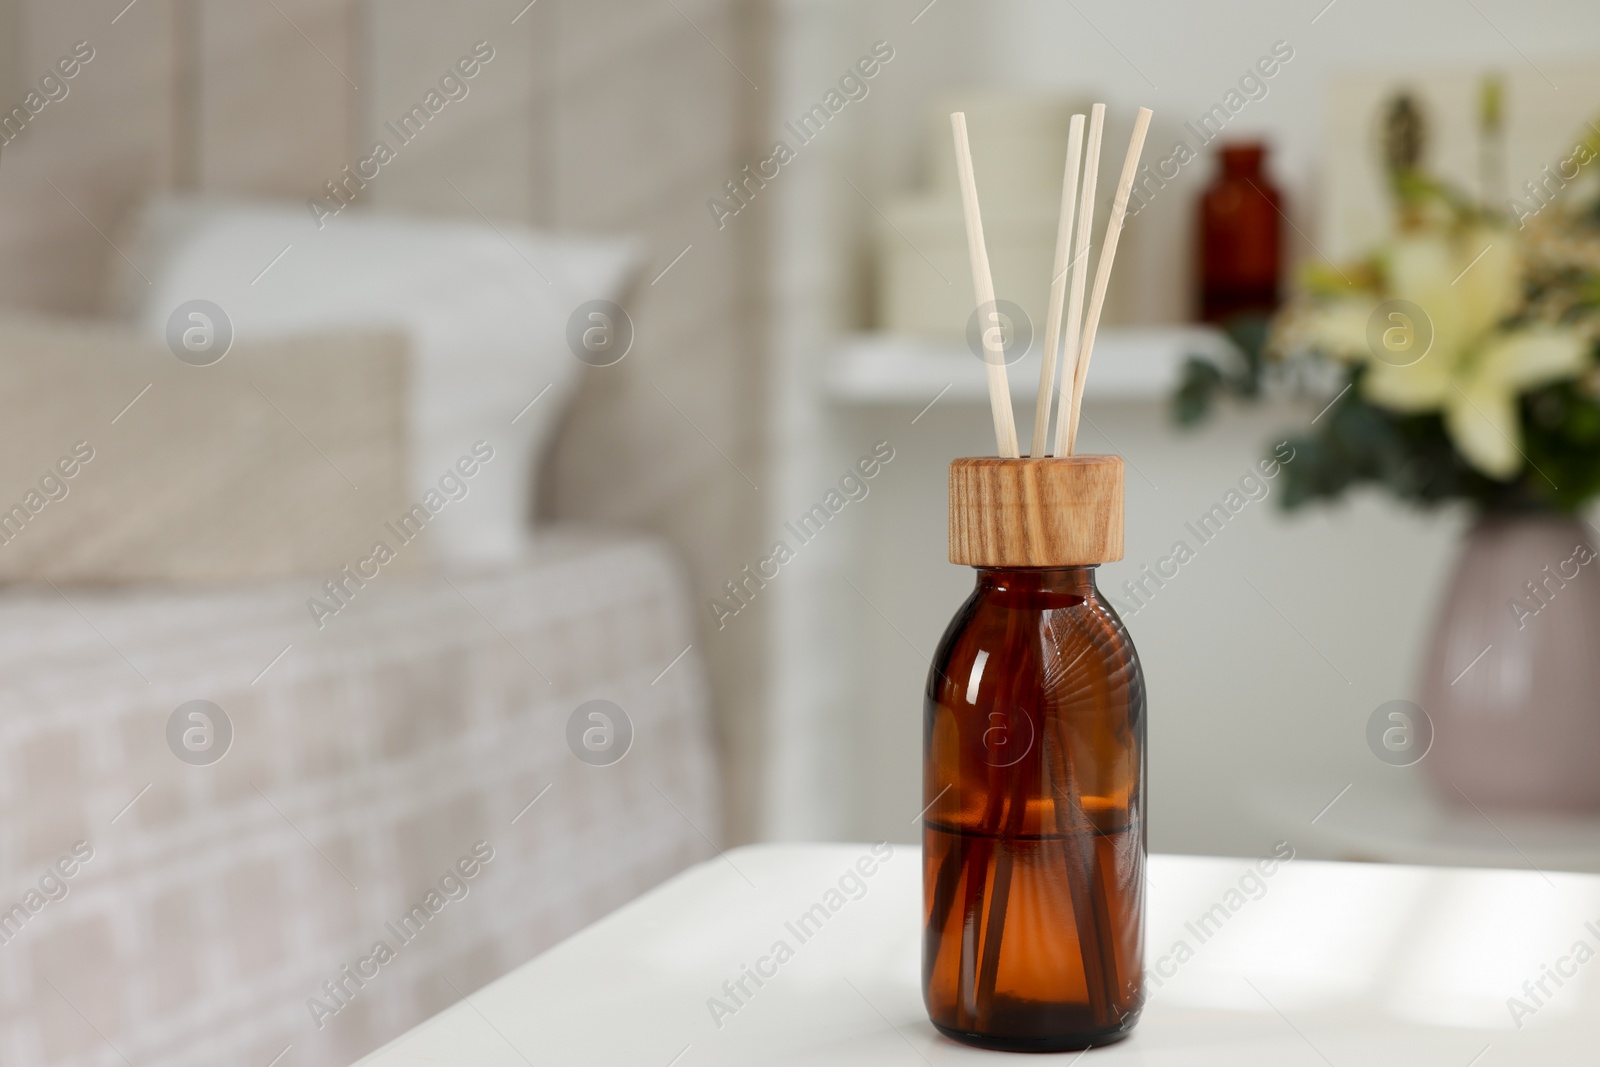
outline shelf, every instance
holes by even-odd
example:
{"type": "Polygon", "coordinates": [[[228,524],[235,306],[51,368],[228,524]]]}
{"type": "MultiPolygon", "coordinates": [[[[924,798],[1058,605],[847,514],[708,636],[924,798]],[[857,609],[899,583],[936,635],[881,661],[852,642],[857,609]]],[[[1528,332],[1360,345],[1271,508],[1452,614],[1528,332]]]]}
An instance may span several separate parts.
{"type": "MultiPolygon", "coordinates": [[[[944,389],[944,401],[988,402],[984,363],[959,342],[882,334],[862,334],[848,337],[837,350],[824,378],[827,392],[833,401],[849,404],[923,404],[944,389]]],[[[1139,328],[1108,328],[1098,336],[1084,396],[1091,400],[1153,401],[1163,399],[1176,386],[1181,366],[1187,357],[1200,354],[1224,359],[1234,348],[1222,332],[1201,325],[1139,328]]],[[[1039,357],[1036,350],[1007,368],[1014,403],[1033,404],[1039,379],[1039,357]]]]}

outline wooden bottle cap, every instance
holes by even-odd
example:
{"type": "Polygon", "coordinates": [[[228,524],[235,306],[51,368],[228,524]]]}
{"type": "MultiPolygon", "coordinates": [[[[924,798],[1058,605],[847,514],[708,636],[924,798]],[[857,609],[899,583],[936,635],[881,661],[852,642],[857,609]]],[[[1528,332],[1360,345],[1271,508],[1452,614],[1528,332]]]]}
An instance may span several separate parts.
{"type": "Polygon", "coordinates": [[[955,459],[949,467],[949,556],[951,563],[982,567],[1054,567],[1094,565],[1123,559],[1124,469],[1122,457],[1113,455],[1008,459],[988,457],[955,459]]]}

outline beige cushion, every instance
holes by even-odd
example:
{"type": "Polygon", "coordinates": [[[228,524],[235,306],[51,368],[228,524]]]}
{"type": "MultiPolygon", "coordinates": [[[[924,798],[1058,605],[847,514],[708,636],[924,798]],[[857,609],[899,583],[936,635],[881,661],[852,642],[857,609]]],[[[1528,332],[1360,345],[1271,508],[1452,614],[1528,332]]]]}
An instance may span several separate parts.
{"type": "Polygon", "coordinates": [[[59,583],[232,582],[301,573],[330,578],[384,540],[399,553],[385,569],[420,563],[427,537],[402,547],[383,525],[405,512],[406,353],[402,338],[387,334],[330,335],[252,344],[240,341],[218,364],[196,368],[120,327],[0,319],[0,581],[54,581],[59,583]]]}

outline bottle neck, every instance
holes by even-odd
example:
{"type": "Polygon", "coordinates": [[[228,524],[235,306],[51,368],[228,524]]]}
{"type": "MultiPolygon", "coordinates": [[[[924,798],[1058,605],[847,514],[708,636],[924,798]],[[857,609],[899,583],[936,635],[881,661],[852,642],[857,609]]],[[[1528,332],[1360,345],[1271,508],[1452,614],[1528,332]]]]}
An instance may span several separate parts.
{"type": "Polygon", "coordinates": [[[976,592],[981,596],[997,599],[1013,607],[1049,608],[1070,606],[1088,599],[1099,598],[1095,581],[1096,565],[1055,568],[977,568],[976,592]]]}
{"type": "Polygon", "coordinates": [[[1224,147],[1221,152],[1222,173],[1231,178],[1261,177],[1265,152],[1264,146],[1252,145],[1236,145],[1224,147]]]}

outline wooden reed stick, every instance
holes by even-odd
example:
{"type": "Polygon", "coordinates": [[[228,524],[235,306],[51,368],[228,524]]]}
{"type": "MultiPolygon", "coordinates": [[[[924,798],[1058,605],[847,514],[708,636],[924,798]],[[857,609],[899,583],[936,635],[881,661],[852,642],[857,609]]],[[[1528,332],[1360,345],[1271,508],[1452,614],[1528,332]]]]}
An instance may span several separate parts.
{"type": "Polygon", "coordinates": [[[1070,424],[1066,455],[1074,452],[1084,386],[1100,317],[1102,312],[1116,250],[1152,113],[1149,108],[1139,108],[1102,244],[1094,286],[1080,348],[1080,357],[1074,374],[1070,424]]]}
{"type": "Polygon", "coordinates": [[[964,112],[953,112],[951,118],[975,292],[980,318],[993,318],[993,323],[979,322],[998,454],[1001,458],[1019,458],[1020,453],[1012,407],[991,271],[986,249],[964,112]]]}
{"type": "MultiPolygon", "coordinates": [[[[978,879],[984,892],[976,898],[977,907],[963,914],[972,917],[974,929],[981,920],[981,950],[973,955],[971,976],[974,1029],[987,1029],[992,1023],[993,1000],[1009,902],[1013,855],[1027,808],[1023,794],[1024,786],[1033,777],[1014,773],[1021,768],[1003,766],[987,757],[988,769],[983,829],[991,832],[988,842],[994,856],[992,873],[987,859],[969,866],[969,880],[978,879]],[[981,919],[987,899],[987,922],[981,919]]],[[[991,707],[1018,708],[1031,679],[1021,670],[996,672],[991,707]]],[[[1001,648],[1014,648],[1021,634],[1022,612],[1007,612],[1001,648]]]]}
{"type": "Polygon", "coordinates": [[[1083,808],[1082,795],[1071,756],[1070,740],[1064,721],[1058,715],[1054,722],[1054,729],[1041,738],[1047,766],[1046,773],[1058,831],[1063,842],[1065,863],[1064,880],[1069,892],[1092,1017],[1097,1028],[1114,1024],[1113,1010],[1118,998],[1114,937],[1107,922],[1101,921],[1106,913],[1096,841],[1098,833],[1083,808]]]}
{"type": "Polygon", "coordinates": [[[1088,273],[1088,264],[1105,110],[1105,104],[1097,103],[1092,107],[1073,255],[1072,291],[1065,326],[1065,343],[1060,390],[1061,395],[1053,453],[1058,456],[1068,454],[1070,416],[1079,349],[1083,303],[1088,273]]]}
{"type": "Polygon", "coordinates": [[[1061,337],[1062,315],[1069,274],[1072,264],[1071,238],[1082,154],[1085,115],[1072,115],[1067,151],[1046,329],[1046,344],[1042,353],[1040,378],[1030,452],[1033,457],[1048,455],[1049,430],[1056,380],[1058,353],[1061,337]]]}
{"type": "Polygon", "coordinates": [[[991,1030],[1000,956],[1004,947],[1015,857],[1020,852],[1031,853],[1034,842],[1021,840],[1027,812],[1026,785],[1020,775],[1011,778],[1003,833],[994,843],[994,864],[989,886],[988,916],[983,929],[983,942],[975,986],[975,999],[977,1030],[991,1030]]]}

